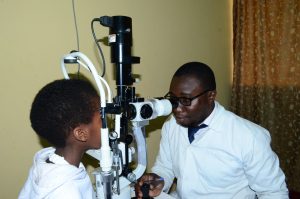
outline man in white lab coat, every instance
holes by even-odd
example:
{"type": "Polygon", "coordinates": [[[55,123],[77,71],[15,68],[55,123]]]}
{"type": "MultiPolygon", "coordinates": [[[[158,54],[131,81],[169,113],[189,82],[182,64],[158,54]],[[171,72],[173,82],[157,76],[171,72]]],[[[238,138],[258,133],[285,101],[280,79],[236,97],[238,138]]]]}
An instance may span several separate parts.
{"type": "Polygon", "coordinates": [[[269,132],[263,128],[226,110],[216,100],[216,86],[214,74],[210,67],[200,62],[191,62],[183,65],[177,70],[172,79],[169,91],[165,97],[170,100],[173,106],[173,114],[163,126],[159,152],[155,164],[152,169],[153,173],[145,174],[139,181],[137,188],[137,194],[140,199],[144,195],[140,188],[145,181],[158,182],[150,184],[149,195],[153,197],[159,195],[161,191],[168,192],[175,178],[177,182],[175,197],[185,199],[253,199],[257,197],[261,199],[284,199],[289,198],[284,174],[280,168],[278,157],[272,150],[270,145],[271,139],[269,132]]]}

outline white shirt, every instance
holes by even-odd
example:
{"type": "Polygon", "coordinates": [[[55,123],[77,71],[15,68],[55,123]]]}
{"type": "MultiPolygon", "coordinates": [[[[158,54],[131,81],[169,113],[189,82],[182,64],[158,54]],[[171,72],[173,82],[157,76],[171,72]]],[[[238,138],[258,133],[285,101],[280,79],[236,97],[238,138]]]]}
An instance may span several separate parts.
{"type": "Polygon", "coordinates": [[[79,168],[69,164],[64,158],[59,156],[54,153],[55,149],[51,147],[45,148],[36,153],[33,165],[30,170],[29,176],[26,182],[19,195],[18,199],[86,199],[91,199],[95,198],[95,194],[89,177],[85,169],[84,165],[80,162],[79,168]],[[48,159],[55,164],[45,162],[48,159]]]}
{"type": "Polygon", "coordinates": [[[279,162],[278,158],[271,148],[270,145],[271,138],[267,130],[224,109],[225,108],[215,101],[215,107],[212,114],[203,122],[209,126],[200,130],[203,132],[195,134],[195,140],[190,144],[188,138],[187,128],[181,126],[177,124],[173,116],[163,126],[159,153],[152,171],[165,179],[165,184],[164,191],[168,191],[172,183],[174,178],[177,178],[177,194],[179,198],[186,199],[196,198],[211,199],[251,199],[255,198],[255,194],[261,199],[284,199],[288,198],[288,192],[285,181],[285,177],[279,166],[279,162]]]}

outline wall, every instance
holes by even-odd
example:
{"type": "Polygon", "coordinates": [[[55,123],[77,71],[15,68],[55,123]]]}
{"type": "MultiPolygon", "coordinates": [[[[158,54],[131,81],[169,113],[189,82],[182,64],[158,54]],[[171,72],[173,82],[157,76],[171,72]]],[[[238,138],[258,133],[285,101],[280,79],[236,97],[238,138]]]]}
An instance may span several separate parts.
{"type": "MultiPolygon", "coordinates": [[[[92,38],[90,24],[93,18],[105,15],[123,15],[130,16],[133,21],[133,55],[141,57],[141,64],[133,65],[133,72],[141,75],[141,82],[134,85],[141,96],[148,97],[163,96],[168,90],[170,79],[177,68],[185,62],[198,60],[209,64],[215,71],[218,87],[218,100],[226,106],[228,106],[230,99],[231,67],[231,1],[209,0],[189,0],[185,1],[167,0],[162,1],[156,0],[147,1],[135,0],[94,0],[84,1],[76,0],[75,5],[80,41],[80,50],[88,56],[96,66],[100,67],[97,52],[92,38]]],[[[72,1],[53,0],[49,1],[37,0],[0,0],[0,49],[1,71],[0,86],[1,90],[0,107],[0,134],[2,138],[0,148],[1,165],[0,169],[1,183],[0,198],[16,198],[28,174],[34,153],[44,146],[31,129],[29,121],[29,110],[34,96],[40,88],[50,81],[63,77],[60,68],[60,58],[65,54],[77,48],[72,8],[72,1]]],[[[152,121],[147,128],[147,135],[149,168],[153,165],[154,159],[157,153],[161,127],[163,120],[152,121]]],[[[115,88],[110,61],[109,47],[102,45],[107,63],[107,73],[106,78],[113,89],[115,88]]],[[[100,25],[96,27],[97,38],[102,38],[108,35],[108,29],[100,25]]]]}

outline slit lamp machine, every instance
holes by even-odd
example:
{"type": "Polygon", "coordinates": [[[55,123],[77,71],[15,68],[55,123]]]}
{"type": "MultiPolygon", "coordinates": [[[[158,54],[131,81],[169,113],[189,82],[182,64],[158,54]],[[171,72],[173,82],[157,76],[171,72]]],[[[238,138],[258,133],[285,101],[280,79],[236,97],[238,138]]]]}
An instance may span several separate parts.
{"type": "MultiPolygon", "coordinates": [[[[149,124],[149,120],[154,119],[159,116],[165,116],[170,114],[172,110],[172,105],[167,99],[157,98],[145,100],[136,96],[135,89],[132,85],[135,81],[132,75],[132,64],[140,63],[140,58],[131,56],[132,36],[132,21],[130,17],[124,16],[103,16],[92,21],[100,22],[102,26],[109,28],[108,42],[111,50],[111,62],[115,65],[116,77],[117,95],[113,97],[109,86],[105,79],[99,75],[93,64],[87,56],[80,52],[72,52],[64,56],[61,60],[61,67],[64,78],[69,79],[69,77],[66,66],[69,64],[78,64],[82,66],[91,73],[100,94],[102,125],[101,132],[101,148],[96,150],[88,150],[87,154],[98,160],[100,165],[93,173],[95,177],[96,198],[101,199],[128,199],[134,196],[134,187],[132,186],[142,175],[145,172],[147,163],[147,150],[145,136],[145,126],[149,124]],[[114,115],[114,129],[109,131],[107,121],[107,114],[114,115]],[[137,162],[136,166],[133,170],[129,165],[133,160],[133,155],[137,150],[137,162]],[[137,149],[129,146],[135,138],[137,149]]],[[[95,38],[95,43],[99,46],[95,38]]],[[[98,49],[102,53],[101,48],[98,49]]],[[[103,54],[102,59],[104,63],[103,54]]]]}

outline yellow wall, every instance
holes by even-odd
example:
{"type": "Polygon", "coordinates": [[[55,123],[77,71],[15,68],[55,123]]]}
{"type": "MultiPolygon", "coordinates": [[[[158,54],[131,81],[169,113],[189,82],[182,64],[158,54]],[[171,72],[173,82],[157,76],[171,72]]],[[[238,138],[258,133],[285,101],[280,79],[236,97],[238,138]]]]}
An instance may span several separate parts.
{"type": "MultiPolygon", "coordinates": [[[[231,0],[189,0],[185,1],[175,0],[153,0],[149,1],[135,0],[93,0],[85,1],[76,0],[75,4],[77,16],[80,40],[80,48],[93,62],[98,68],[99,64],[91,33],[90,23],[93,18],[105,15],[123,15],[130,16],[133,21],[133,36],[134,42],[133,55],[141,57],[141,64],[132,65],[134,73],[141,75],[141,82],[135,85],[137,93],[144,97],[154,97],[164,95],[168,90],[170,79],[177,68],[185,62],[197,60],[209,64],[215,71],[218,87],[218,100],[227,107],[230,99],[231,66],[231,0]]],[[[62,78],[59,61],[62,55],[76,48],[76,40],[72,9],[72,1],[54,0],[49,1],[41,0],[0,0],[0,51],[1,71],[0,86],[1,90],[0,105],[0,133],[1,137],[0,152],[1,161],[0,168],[0,198],[16,198],[28,174],[34,153],[42,147],[40,141],[31,129],[28,117],[31,103],[38,90],[47,83],[55,79],[62,78]]],[[[157,153],[160,134],[159,129],[161,122],[151,121],[151,125],[147,126],[147,141],[149,149],[148,154],[149,166],[153,165],[154,159],[157,153]]],[[[108,65],[106,77],[114,90],[116,84],[112,78],[112,66],[110,60],[109,48],[102,45],[108,65]]],[[[96,27],[98,37],[102,38],[108,35],[108,29],[100,25],[96,27]]]]}

